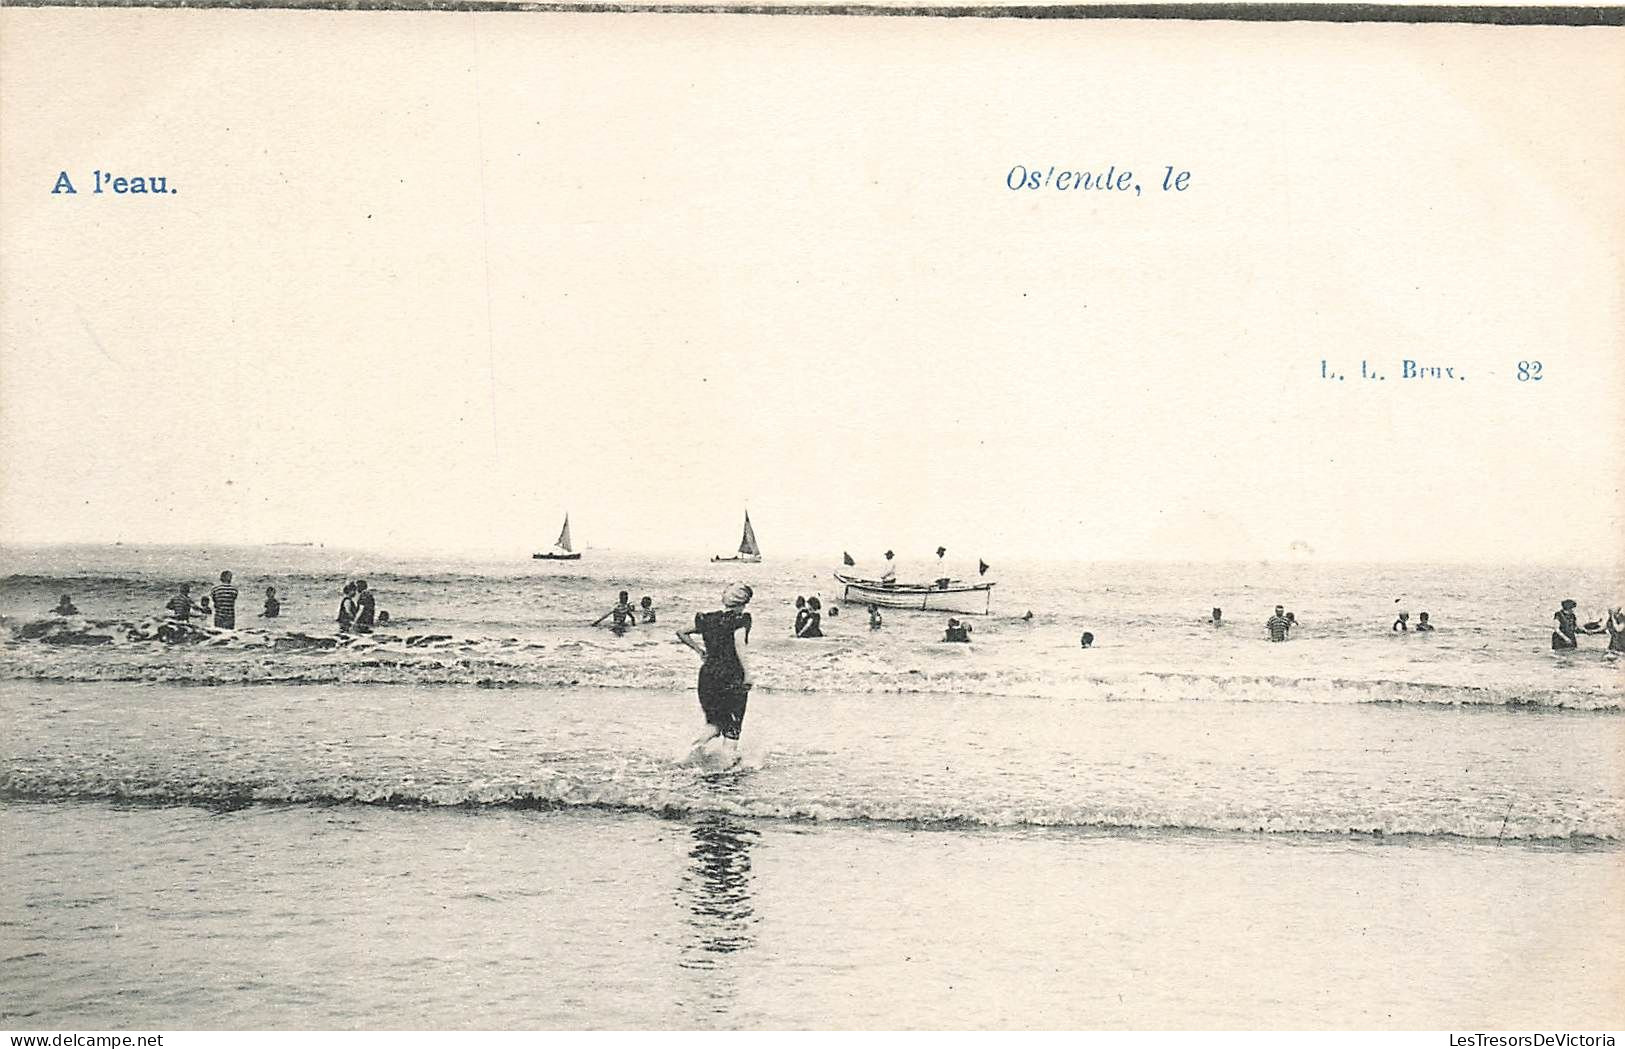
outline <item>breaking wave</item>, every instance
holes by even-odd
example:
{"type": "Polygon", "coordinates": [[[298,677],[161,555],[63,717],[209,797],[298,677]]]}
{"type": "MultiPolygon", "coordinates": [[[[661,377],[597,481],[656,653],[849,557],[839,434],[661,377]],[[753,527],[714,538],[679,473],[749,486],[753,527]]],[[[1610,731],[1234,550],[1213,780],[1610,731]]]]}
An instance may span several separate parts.
{"type": "MultiPolygon", "coordinates": [[[[0,679],[57,682],[134,682],[183,686],[371,684],[500,688],[614,687],[688,691],[693,685],[694,660],[662,630],[622,637],[576,628],[538,637],[467,636],[410,630],[346,636],[258,629],[228,631],[155,619],[128,621],[53,619],[16,624],[0,650],[0,679]]],[[[854,637],[807,644],[764,638],[759,683],[764,691],[966,695],[1148,702],[1229,702],[1419,704],[1619,712],[1625,695],[1607,667],[1588,668],[1601,674],[1585,681],[1551,674],[1496,675],[1479,682],[1435,682],[1392,678],[1393,667],[1376,666],[1365,674],[1168,670],[1094,653],[1000,648],[996,638],[972,654],[926,643],[875,651],[854,637]]],[[[1431,672],[1443,675],[1453,668],[1443,664],[1431,672]]]]}
{"type": "Polygon", "coordinates": [[[1612,847],[1620,841],[1617,830],[1508,815],[1479,819],[1463,816],[1447,822],[1373,813],[1369,819],[1337,821],[1309,812],[1296,816],[1140,811],[1127,811],[1109,806],[1008,804],[983,808],[966,804],[929,805],[900,800],[783,799],[730,794],[727,790],[708,790],[704,781],[662,785],[582,780],[563,776],[516,783],[425,784],[359,781],[298,783],[155,779],[83,776],[64,778],[14,771],[0,778],[0,799],[19,802],[104,802],[162,806],[190,806],[221,810],[284,806],[365,806],[401,809],[496,811],[598,811],[683,819],[708,815],[791,822],[892,825],[906,828],[956,830],[1036,830],[1106,834],[1200,834],[1314,836],[1367,839],[1489,841],[1612,847]]]}

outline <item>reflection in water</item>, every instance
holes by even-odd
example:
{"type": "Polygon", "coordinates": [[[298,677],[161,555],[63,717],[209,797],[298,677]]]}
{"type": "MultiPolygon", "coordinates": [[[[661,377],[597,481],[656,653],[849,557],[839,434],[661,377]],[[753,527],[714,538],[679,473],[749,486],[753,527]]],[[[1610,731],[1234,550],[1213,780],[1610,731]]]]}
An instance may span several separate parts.
{"type": "Polygon", "coordinates": [[[754,920],[749,888],[751,867],[749,850],[759,833],[733,818],[712,814],[702,818],[693,826],[689,869],[685,871],[681,890],[690,913],[688,923],[695,935],[685,947],[682,965],[692,968],[713,968],[720,959],[716,957],[747,949],[755,944],[750,930],[754,920]]]}
{"type": "Polygon", "coordinates": [[[715,815],[703,817],[693,825],[689,861],[680,883],[679,898],[690,934],[684,938],[678,964],[689,972],[692,996],[687,1003],[699,1011],[691,1022],[708,1026],[718,1023],[732,1027],[747,1026],[739,1004],[740,978],[737,969],[755,943],[752,929],[755,921],[750,890],[751,864],[750,851],[759,833],[731,817],[715,815]]]}

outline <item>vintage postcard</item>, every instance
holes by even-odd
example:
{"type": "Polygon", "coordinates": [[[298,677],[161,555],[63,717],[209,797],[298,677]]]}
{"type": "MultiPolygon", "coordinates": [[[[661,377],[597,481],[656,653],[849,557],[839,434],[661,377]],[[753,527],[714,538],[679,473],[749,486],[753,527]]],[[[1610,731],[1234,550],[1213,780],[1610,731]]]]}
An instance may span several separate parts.
{"type": "Polygon", "coordinates": [[[764,10],[447,3],[403,9],[7,5],[0,18],[0,1027],[15,1031],[710,1029],[1529,1030],[1575,1035],[1625,1026],[1625,498],[1625,19],[1618,8],[861,9],[764,10]]]}

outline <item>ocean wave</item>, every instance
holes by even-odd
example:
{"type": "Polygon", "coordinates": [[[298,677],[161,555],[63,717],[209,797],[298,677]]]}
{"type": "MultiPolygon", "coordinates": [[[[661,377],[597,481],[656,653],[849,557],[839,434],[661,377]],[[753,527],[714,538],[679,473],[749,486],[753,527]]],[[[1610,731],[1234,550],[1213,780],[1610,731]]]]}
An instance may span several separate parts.
{"type": "Polygon", "coordinates": [[[916,802],[754,798],[719,792],[561,778],[520,784],[416,784],[401,782],[329,782],[294,784],[227,781],[76,777],[68,779],[14,772],[0,777],[0,801],[34,803],[75,802],[194,807],[228,811],[254,807],[355,806],[395,809],[627,813],[674,819],[714,816],[792,823],[875,825],[925,830],[1026,830],[1121,835],[1193,834],[1336,838],[1405,841],[1489,841],[1599,847],[1617,846],[1621,837],[1613,830],[1565,826],[1549,821],[1486,817],[1480,820],[1464,817],[1446,823],[1396,815],[1339,824],[1310,811],[1295,817],[1194,817],[1177,814],[1119,813],[1108,808],[1008,806],[979,809],[948,804],[930,807],[916,802]]]}
{"type": "MultiPolygon", "coordinates": [[[[960,696],[1012,700],[1085,700],[1103,702],[1421,705],[1619,714],[1625,707],[1618,690],[1585,688],[1542,689],[1519,686],[1489,686],[1388,680],[1130,671],[1110,675],[1061,672],[988,676],[940,672],[928,674],[823,666],[798,670],[780,667],[758,673],[759,694],[859,694],[913,696],[960,696]]],[[[21,660],[0,652],[0,680],[48,683],[121,683],[203,688],[225,686],[397,686],[515,690],[594,688],[689,692],[693,687],[693,668],[602,665],[539,656],[523,664],[457,651],[421,658],[386,653],[345,661],[330,659],[298,664],[269,660],[122,661],[108,660],[64,662],[21,660]]]]}

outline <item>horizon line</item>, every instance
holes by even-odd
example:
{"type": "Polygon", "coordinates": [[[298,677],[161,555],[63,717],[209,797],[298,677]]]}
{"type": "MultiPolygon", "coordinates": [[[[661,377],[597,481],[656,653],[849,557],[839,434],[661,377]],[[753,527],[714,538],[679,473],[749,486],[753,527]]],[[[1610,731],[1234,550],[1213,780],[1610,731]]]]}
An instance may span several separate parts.
{"type": "MultiPolygon", "coordinates": [[[[533,560],[529,553],[506,556],[505,548],[489,547],[460,550],[426,547],[371,548],[311,541],[280,540],[265,542],[239,541],[212,542],[119,540],[19,541],[0,539],[0,550],[68,550],[88,548],[112,549],[121,547],[156,550],[229,550],[278,548],[327,551],[339,556],[391,558],[437,557],[493,564],[524,564],[533,560]]],[[[1188,565],[1315,565],[1533,567],[1599,569],[1595,562],[1582,560],[1528,559],[1497,561],[1478,559],[1321,557],[1316,555],[1244,556],[1209,558],[1173,558],[1154,556],[1119,556],[1095,558],[1028,554],[1000,559],[1013,565],[1142,564],[1188,565]]],[[[704,558],[694,563],[711,565],[709,553],[674,548],[587,546],[582,551],[614,556],[704,558]]],[[[771,564],[775,561],[814,562],[828,559],[839,565],[839,555],[790,553],[764,558],[760,564],[771,564]]],[[[1606,565],[1602,571],[1619,571],[1625,564],[1606,565]]],[[[988,562],[995,571],[1000,565],[988,562]]]]}

